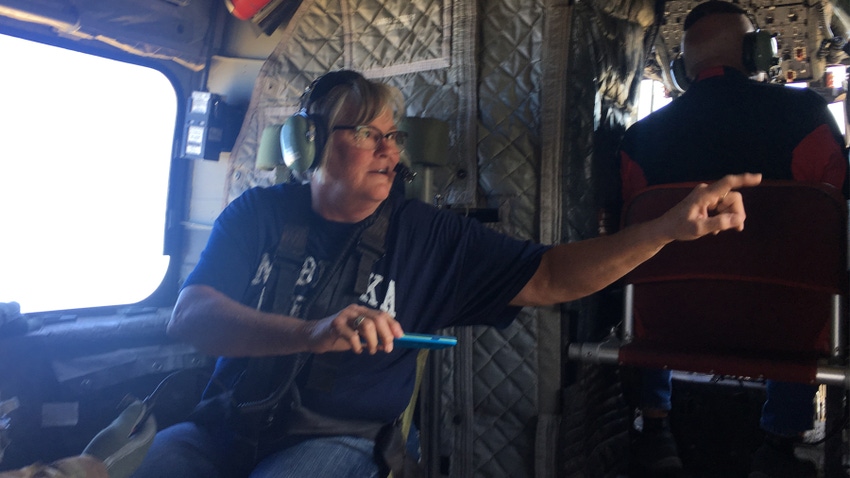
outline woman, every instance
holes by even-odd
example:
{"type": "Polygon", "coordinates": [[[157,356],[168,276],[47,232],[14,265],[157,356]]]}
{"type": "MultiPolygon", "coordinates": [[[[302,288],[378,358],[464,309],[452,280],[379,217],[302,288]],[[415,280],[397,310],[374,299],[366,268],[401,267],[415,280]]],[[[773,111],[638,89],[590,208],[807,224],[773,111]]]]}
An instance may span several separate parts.
{"type": "Polygon", "coordinates": [[[732,188],[758,184],[758,176],[733,176],[697,189],[684,202],[659,219],[604,238],[553,247],[512,239],[456,214],[402,197],[396,171],[406,134],[395,128],[403,107],[390,87],[343,69],[315,80],[302,99],[302,111],[293,118],[308,135],[288,138],[296,144],[283,147],[315,152],[303,182],[251,189],[228,206],[218,218],[206,248],[180,294],[168,329],[170,334],[220,358],[214,376],[192,420],[160,432],[137,477],[292,476],[383,476],[389,468],[383,457],[397,451],[384,439],[409,401],[414,386],[416,350],[396,348],[393,341],[405,332],[432,333],[444,327],[470,325],[508,326],[524,305],[554,304],[585,296],[610,284],[671,241],[743,227],[744,211],[739,194],[732,188]]]}

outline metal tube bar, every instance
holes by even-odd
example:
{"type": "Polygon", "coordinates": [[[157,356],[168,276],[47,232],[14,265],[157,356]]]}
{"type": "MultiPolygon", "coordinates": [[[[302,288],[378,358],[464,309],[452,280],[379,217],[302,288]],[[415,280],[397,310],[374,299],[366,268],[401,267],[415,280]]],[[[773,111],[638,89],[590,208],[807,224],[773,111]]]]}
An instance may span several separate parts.
{"type": "Polygon", "coordinates": [[[622,339],[626,344],[632,340],[634,332],[634,318],[633,314],[634,296],[634,284],[627,284],[624,289],[624,305],[622,331],[622,339]]]}

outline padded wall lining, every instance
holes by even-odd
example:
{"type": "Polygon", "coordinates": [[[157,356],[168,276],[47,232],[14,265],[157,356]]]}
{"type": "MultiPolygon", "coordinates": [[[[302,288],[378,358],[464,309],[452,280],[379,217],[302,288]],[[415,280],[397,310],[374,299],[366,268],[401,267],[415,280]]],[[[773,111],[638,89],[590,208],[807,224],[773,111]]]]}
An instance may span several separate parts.
{"type": "MultiPolygon", "coordinates": [[[[647,12],[641,14],[633,9],[636,3],[598,1],[574,4],[570,30],[570,50],[566,78],[566,113],[563,132],[564,136],[562,198],[563,202],[561,240],[567,242],[593,237],[609,226],[604,215],[618,206],[619,170],[615,153],[626,126],[632,121],[636,86],[644,65],[644,29],[632,19],[653,15],[653,3],[641,2],[647,12]],[[616,5],[625,10],[611,9],[616,5]]],[[[561,469],[558,476],[583,477],[614,477],[620,475],[628,461],[628,426],[630,414],[622,398],[618,376],[613,368],[587,365],[572,365],[574,370],[564,390],[563,420],[561,426],[561,469]]],[[[566,342],[586,340],[604,335],[620,319],[616,286],[564,306],[569,319],[566,342]]]]}

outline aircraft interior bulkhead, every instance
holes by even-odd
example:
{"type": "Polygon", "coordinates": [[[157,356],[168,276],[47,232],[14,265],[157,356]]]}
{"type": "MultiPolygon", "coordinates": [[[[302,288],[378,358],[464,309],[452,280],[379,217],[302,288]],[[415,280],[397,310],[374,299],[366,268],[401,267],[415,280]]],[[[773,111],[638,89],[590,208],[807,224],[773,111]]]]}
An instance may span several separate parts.
{"type": "MultiPolygon", "coordinates": [[[[0,473],[80,454],[97,434],[112,423],[132,398],[149,400],[159,430],[187,419],[207,386],[217,359],[165,331],[184,282],[199,262],[221,211],[248,190],[296,180],[281,137],[304,104],[304,90],[325,73],[346,69],[388,85],[404,99],[404,117],[397,127],[408,134],[401,159],[415,176],[405,187],[406,196],[471,219],[507,236],[547,244],[569,243],[615,233],[621,226],[652,219],[651,213],[623,209],[618,149],[627,129],[646,115],[682,99],[692,82],[679,64],[685,17],[701,0],[0,0],[0,473]]],[[[820,478],[850,476],[850,378],[847,270],[847,203],[840,197],[831,214],[793,209],[793,202],[755,194],[744,203],[774,205],[774,219],[800,218],[808,232],[758,236],[757,245],[792,236],[800,240],[782,258],[755,251],[731,262],[736,269],[757,255],[763,266],[784,272],[803,250],[832,248],[823,268],[807,258],[794,275],[836,276],[827,314],[813,308],[799,322],[823,324],[812,333],[819,353],[805,367],[791,362],[810,351],[777,349],[766,376],[758,369],[735,370],[742,360],[701,358],[700,367],[680,370],[637,341],[649,328],[630,312],[649,278],[621,280],[589,296],[554,306],[524,307],[508,327],[462,326],[440,329],[446,347],[430,350],[419,374],[410,438],[422,477],[650,477],[635,465],[638,363],[674,368],[671,426],[686,477],[749,477],[751,459],[765,437],[759,424],[767,381],[777,369],[818,387],[811,429],[796,447],[797,456],[813,463],[820,478]]],[[[814,91],[825,101],[846,139],[850,19],[849,0],[728,0],[746,11],[760,42],[758,82],[814,91]]],[[[801,343],[806,333],[779,326],[717,320],[686,327],[694,335],[723,335],[754,353],[763,343],[801,343]]],[[[719,285],[708,299],[683,287],[660,301],[668,304],[723,304],[719,285]]],[[[675,250],[674,277],[685,264],[724,263],[675,250]]],[[[792,307],[795,295],[768,301],[767,308],[792,307]]],[[[809,113],[788,107],[787,122],[804,121],[809,113]]],[[[694,352],[696,345],[676,338],[676,353],[694,352]]],[[[382,130],[375,149],[398,139],[382,130]]]]}

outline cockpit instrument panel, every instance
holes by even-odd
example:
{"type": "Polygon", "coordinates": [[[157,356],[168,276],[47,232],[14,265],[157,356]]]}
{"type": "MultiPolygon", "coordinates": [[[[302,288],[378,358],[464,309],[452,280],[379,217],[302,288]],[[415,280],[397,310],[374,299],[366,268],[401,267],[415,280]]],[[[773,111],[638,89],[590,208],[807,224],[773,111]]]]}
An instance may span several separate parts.
{"type": "MultiPolygon", "coordinates": [[[[749,12],[755,28],[766,30],[775,36],[778,46],[779,58],[776,66],[772,67],[769,73],[770,79],[775,82],[818,81],[822,78],[831,56],[840,51],[840,46],[833,43],[834,37],[830,28],[830,14],[832,7],[824,2],[808,2],[773,0],[745,0],[734,3],[749,12]]],[[[687,13],[701,2],[690,0],[674,0],[666,2],[663,20],[659,28],[656,49],[663,43],[664,52],[657,51],[662,62],[676,58],[680,51],[683,24],[687,13]]]]}

